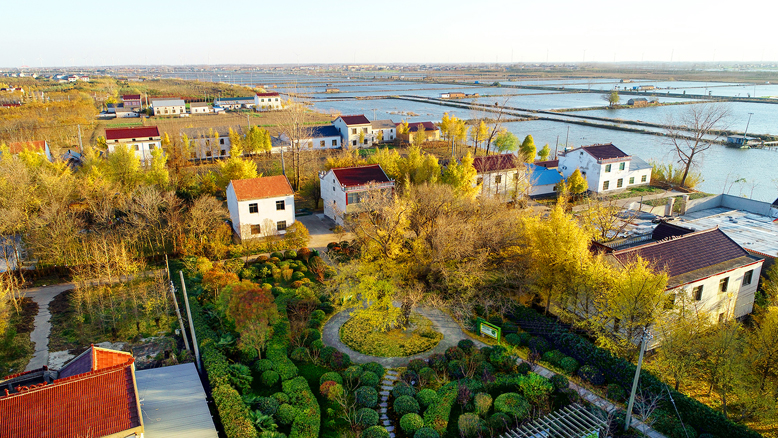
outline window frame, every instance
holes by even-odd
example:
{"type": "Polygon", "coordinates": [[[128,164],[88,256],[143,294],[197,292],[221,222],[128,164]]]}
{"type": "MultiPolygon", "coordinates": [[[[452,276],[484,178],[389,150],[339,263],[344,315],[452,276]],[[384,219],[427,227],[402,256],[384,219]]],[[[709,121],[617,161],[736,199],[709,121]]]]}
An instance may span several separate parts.
{"type": "Polygon", "coordinates": [[[259,203],[252,203],[248,205],[250,214],[257,214],[259,213],[258,204],[259,203]]]}
{"type": "Polygon", "coordinates": [[[618,180],[617,178],[616,188],[622,188],[623,186],[623,178],[619,178],[618,180]]]}
{"type": "Polygon", "coordinates": [[[253,224],[251,225],[250,226],[250,232],[252,235],[261,234],[261,226],[258,224],[253,224]]]}
{"type": "Polygon", "coordinates": [[[619,170],[621,171],[625,170],[626,166],[625,165],[626,163],[625,162],[621,162],[620,164],[619,162],[619,170]]]}
{"type": "Polygon", "coordinates": [[[607,164],[606,163],[604,172],[606,173],[610,173],[612,170],[612,166],[611,164],[607,164]]]}
{"type": "Polygon", "coordinates": [[[719,282],[719,293],[725,293],[728,291],[729,281],[729,277],[728,277],[721,279],[719,282]]]}
{"type": "Polygon", "coordinates": [[[692,298],[696,301],[701,301],[702,299],[703,294],[704,290],[704,285],[697,285],[699,286],[695,286],[692,290],[692,298]]]}
{"type": "Polygon", "coordinates": [[[744,273],[742,285],[746,286],[751,284],[753,280],[753,269],[749,270],[744,273]]]}
{"type": "Polygon", "coordinates": [[[635,177],[630,177],[629,180],[628,184],[630,185],[635,184],[635,177]]]}
{"type": "Polygon", "coordinates": [[[279,221],[276,223],[276,227],[277,231],[285,231],[287,228],[286,220],[281,220],[283,221],[279,221]]]}
{"type": "Polygon", "coordinates": [[[603,182],[602,190],[604,191],[609,190],[609,181],[607,180],[603,182]]]}
{"type": "Polygon", "coordinates": [[[276,203],[276,211],[281,211],[285,210],[285,200],[277,200],[276,203]]]}
{"type": "Polygon", "coordinates": [[[641,183],[643,183],[647,182],[647,175],[642,175],[641,178],[641,183]]]}

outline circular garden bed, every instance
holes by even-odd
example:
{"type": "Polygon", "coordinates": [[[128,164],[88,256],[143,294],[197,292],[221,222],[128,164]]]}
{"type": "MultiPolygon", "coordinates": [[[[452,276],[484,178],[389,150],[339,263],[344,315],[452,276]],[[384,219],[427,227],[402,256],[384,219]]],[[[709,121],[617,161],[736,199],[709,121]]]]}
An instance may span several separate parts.
{"type": "Polygon", "coordinates": [[[357,352],[373,356],[388,357],[405,357],[431,350],[443,339],[443,335],[435,330],[432,323],[429,319],[414,312],[411,317],[411,323],[409,328],[404,330],[399,328],[383,331],[374,330],[365,318],[358,315],[351,318],[340,328],[340,337],[342,342],[357,352]]]}

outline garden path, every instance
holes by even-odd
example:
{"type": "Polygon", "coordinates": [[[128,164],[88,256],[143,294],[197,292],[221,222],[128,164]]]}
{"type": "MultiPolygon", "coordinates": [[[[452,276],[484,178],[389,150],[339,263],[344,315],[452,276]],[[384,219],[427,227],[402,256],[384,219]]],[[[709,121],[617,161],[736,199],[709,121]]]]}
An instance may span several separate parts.
{"type": "Polygon", "coordinates": [[[388,404],[388,399],[391,392],[394,387],[395,383],[398,379],[398,375],[397,371],[391,369],[386,371],[381,383],[381,392],[379,393],[381,397],[379,405],[380,420],[381,424],[389,433],[389,438],[394,438],[395,436],[394,430],[395,428],[387,414],[388,404]]]}
{"type": "Polygon", "coordinates": [[[353,362],[358,363],[376,362],[387,368],[392,368],[404,366],[412,359],[423,359],[434,353],[444,353],[449,347],[456,346],[461,339],[470,339],[480,348],[486,345],[481,342],[470,338],[450,316],[438,309],[426,307],[419,307],[414,310],[429,319],[437,331],[443,334],[443,338],[434,349],[416,355],[405,357],[381,357],[368,355],[357,352],[340,341],[339,331],[342,325],[349,320],[354,308],[343,310],[332,317],[325,325],[322,330],[322,339],[324,344],[333,347],[342,352],[347,353],[353,362]]]}

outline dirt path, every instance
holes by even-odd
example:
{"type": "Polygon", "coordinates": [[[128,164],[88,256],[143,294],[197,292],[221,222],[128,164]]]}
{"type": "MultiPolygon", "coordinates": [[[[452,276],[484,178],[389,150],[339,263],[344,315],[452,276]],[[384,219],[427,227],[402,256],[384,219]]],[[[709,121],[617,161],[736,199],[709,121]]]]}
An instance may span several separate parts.
{"type": "Polygon", "coordinates": [[[31,340],[34,345],[34,353],[32,358],[25,369],[27,371],[37,369],[48,365],[49,356],[48,343],[51,329],[49,305],[55,296],[67,290],[74,288],[74,283],[67,283],[56,285],[25,289],[25,296],[30,298],[39,305],[39,309],[34,321],[34,328],[30,335],[31,340]]]}

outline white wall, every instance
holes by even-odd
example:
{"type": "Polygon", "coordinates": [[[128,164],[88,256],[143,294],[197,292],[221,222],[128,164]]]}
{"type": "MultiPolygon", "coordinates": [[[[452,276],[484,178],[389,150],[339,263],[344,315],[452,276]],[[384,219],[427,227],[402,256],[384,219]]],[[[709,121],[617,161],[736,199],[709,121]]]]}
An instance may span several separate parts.
{"type": "Polygon", "coordinates": [[[625,161],[601,164],[593,157],[583,150],[578,150],[574,151],[569,151],[559,159],[559,168],[566,180],[578,167],[587,181],[589,190],[597,193],[621,191],[631,186],[644,185],[650,183],[651,169],[649,168],[633,171],[630,170],[630,161],[625,161]],[[603,189],[605,181],[609,181],[609,185],[607,190],[603,189]],[[623,171],[619,169],[621,163],[625,163],[623,171]],[[618,188],[618,180],[622,179],[622,186],[618,188]],[[647,182],[642,182],[642,178],[645,174],[647,182]],[[610,172],[606,172],[607,165],[610,165],[610,172]],[[634,183],[629,183],[630,178],[634,178],[634,183]]]}
{"type": "Polygon", "coordinates": [[[346,210],[346,193],[337,181],[333,172],[329,170],[320,181],[321,196],[323,201],[324,211],[325,215],[340,225],[343,225],[343,216],[346,210]]]}
{"type": "Polygon", "coordinates": [[[295,222],[294,196],[292,195],[253,200],[237,201],[232,183],[227,189],[228,208],[235,232],[243,239],[248,239],[269,236],[277,234],[285,234],[285,231],[277,231],[276,224],[280,221],[286,221],[287,228],[295,222]],[[262,231],[258,234],[251,234],[251,225],[260,225],[262,231]],[[285,210],[277,210],[276,201],[285,201],[285,210]],[[250,213],[250,204],[258,204],[258,213],[250,213]]]}
{"type": "Polygon", "coordinates": [[[192,145],[192,149],[195,154],[195,157],[200,159],[225,157],[230,157],[231,143],[229,136],[224,136],[216,139],[212,137],[206,137],[190,138],[192,145]],[[212,152],[209,157],[208,152],[212,152]]]}
{"type": "MultiPolygon", "coordinates": [[[[301,145],[301,148],[316,149],[330,149],[337,148],[341,147],[341,142],[342,140],[340,136],[333,136],[331,137],[321,137],[304,139],[300,141],[301,145]],[[325,145],[320,144],[323,140],[325,145]]],[[[290,141],[289,137],[285,134],[281,134],[280,139],[290,145],[290,141]]]]}
{"type": "Polygon", "coordinates": [[[498,171],[480,174],[478,174],[474,185],[478,183],[479,177],[481,180],[481,188],[480,195],[501,197],[507,201],[512,198],[512,196],[516,190],[517,178],[519,186],[518,189],[520,191],[524,189],[522,182],[520,179],[519,170],[512,170],[498,171]],[[499,184],[496,179],[500,180],[499,184]]]}
{"type": "Polygon", "coordinates": [[[160,107],[155,106],[153,107],[154,115],[177,115],[186,113],[185,104],[180,106],[158,106],[160,107]]]}
{"type": "Polygon", "coordinates": [[[333,122],[334,126],[340,130],[341,136],[343,139],[343,148],[354,147],[368,147],[373,145],[373,134],[371,125],[367,124],[361,125],[347,126],[340,117],[333,122]],[[363,132],[367,143],[359,143],[359,138],[360,132],[363,132]],[[352,131],[356,129],[356,133],[352,131]]]}
{"type": "Polygon", "coordinates": [[[127,146],[131,150],[135,151],[136,156],[143,162],[147,162],[151,160],[151,150],[157,148],[161,148],[161,140],[151,140],[153,141],[131,142],[108,143],[108,150],[109,154],[115,151],[116,146],[123,144],[127,146]]]}
{"type": "Polygon", "coordinates": [[[266,97],[255,95],[254,98],[254,104],[257,110],[277,110],[282,108],[282,104],[280,96],[266,97]]]}

